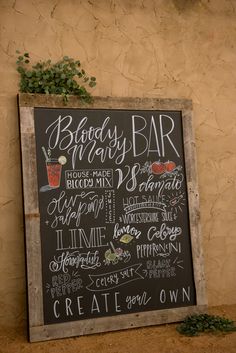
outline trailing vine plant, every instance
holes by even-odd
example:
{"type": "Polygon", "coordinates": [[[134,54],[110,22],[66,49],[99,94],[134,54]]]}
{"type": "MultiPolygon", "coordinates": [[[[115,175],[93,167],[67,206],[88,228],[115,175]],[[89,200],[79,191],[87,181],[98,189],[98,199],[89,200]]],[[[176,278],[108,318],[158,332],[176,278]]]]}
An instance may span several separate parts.
{"type": "Polygon", "coordinates": [[[187,316],[183,322],[178,326],[177,327],[177,331],[182,334],[188,336],[196,336],[200,333],[215,333],[219,332],[226,333],[234,331],[236,331],[236,327],[233,321],[223,317],[210,315],[206,314],[197,314],[195,315],[187,316]]]}
{"type": "Polygon", "coordinates": [[[29,53],[20,54],[18,50],[17,52],[18,56],[16,61],[17,69],[20,75],[20,82],[19,84],[20,92],[25,93],[54,94],[62,96],[65,103],[68,99],[68,95],[76,95],[83,101],[87,103],[91,103],[92,99],[91,95],[84,86],[84,84],[90,87],[96,86],[96,77],[90,77],[86,74],[85,70],[81,68],[81,64],[79,60],[75,60],[65,55],[63,59],[53,64],[50,60],[44,61],[31,65],[29,53]]]}

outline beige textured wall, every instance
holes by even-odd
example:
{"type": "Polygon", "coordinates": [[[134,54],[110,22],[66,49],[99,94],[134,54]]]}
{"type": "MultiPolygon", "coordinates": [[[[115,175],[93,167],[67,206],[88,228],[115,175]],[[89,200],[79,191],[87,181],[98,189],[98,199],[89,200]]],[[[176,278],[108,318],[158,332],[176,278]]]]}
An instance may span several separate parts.
{"type": "Polygon", "coordinates": [[[236,194],[235,186],[236,174],[236,31],[236,0],[52,0],[0,0],[0,163],[0,323],[11,326],[20,324],[26,317],[24,259],[24,246],[18,122],[16,100],[18,77],[15,69],[16,49],[30,52],[33,60],[48,59],[59,60],[64,54],[80,59],[89,73],[96,76],[99,84],[92,94],[101,95],[176,98],[191,98],[194,103],[194,119],[197,147],[202,223],[209,305],[215,305],[236,303],[236,194]]]}

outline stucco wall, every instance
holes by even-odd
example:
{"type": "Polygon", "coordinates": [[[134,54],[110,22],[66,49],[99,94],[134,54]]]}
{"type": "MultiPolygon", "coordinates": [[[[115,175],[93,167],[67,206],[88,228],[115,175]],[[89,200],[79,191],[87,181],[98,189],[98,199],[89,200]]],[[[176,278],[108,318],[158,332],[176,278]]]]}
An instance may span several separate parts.
{"type": "Polygon", "coordinates": [[[26,318],[23,222],[19,139],[16,97],[18,90],[18,75],[15,67],[16,49],[30,52],[33,61],[44,59],[58,60],[64,55],[79,58],[88,72],[97,77],[98,85],[92,94],[104,96],[129,96],[175,98],[191,98],[194,104],[194,120],[197,148],[200,194],[201,200],[201,221],[204,244],[205,263],[209,305],[236,304],[236,191],[235,187],[236,173],[236,73],[235,69],[236,55],[236,0],[230,0],[53,0],[0,0],[0,120],[0,306],[0,324],[12,326],[17,325],[26,318]]]}

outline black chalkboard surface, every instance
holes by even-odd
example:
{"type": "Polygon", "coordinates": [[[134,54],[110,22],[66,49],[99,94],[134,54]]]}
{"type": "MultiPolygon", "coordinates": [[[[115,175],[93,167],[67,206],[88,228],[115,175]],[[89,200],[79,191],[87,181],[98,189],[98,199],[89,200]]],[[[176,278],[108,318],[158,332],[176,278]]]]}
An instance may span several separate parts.
{"type": "Polygon", "coordinates": [[[157,310],[192,306],[196,305],[196,294],[192,259],[183,136],[182,111],[164,110],[82,109],[52,108],[34,108],[34,117],[40,226],[42,274],[43,311],[44,325],[157,310]]]}

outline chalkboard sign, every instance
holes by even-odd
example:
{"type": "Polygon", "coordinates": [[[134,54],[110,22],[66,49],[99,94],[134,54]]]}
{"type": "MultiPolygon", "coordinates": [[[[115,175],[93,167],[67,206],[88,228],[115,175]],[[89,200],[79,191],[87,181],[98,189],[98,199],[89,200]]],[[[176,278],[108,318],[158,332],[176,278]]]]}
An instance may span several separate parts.
{"type": "Polygon", "coordinates": [[[28,248],[28,272],[29,300],[34,301],[34,308],[29,305],[30,325],[30,337],[32,341],[155,324],[180,320],[187,314],[204,309],[206,302],[205,298],[198,214],[198,197],[191,123],[191,101],[120,99],[107,99],[97,98],[91,107],[80,107],[73,104],[63,107],[48,103],[32,104],[32,96],[22,95],[27,104],[21,104],[21,124],[24,189],[26,201],[29,193],[33,194],[25,207],[33,203],[38,210],[26,212],[26,241],[28,248]],[[35,168],[29,176],[29,162],[35,168]],[[27,222],[30,218],[31,227],[27,230],[27,222]],[[35,183],[34,188],[29,190],[30,184],[35,183]],[[28,157],[27,166],[23,163],[28,157]]]}

